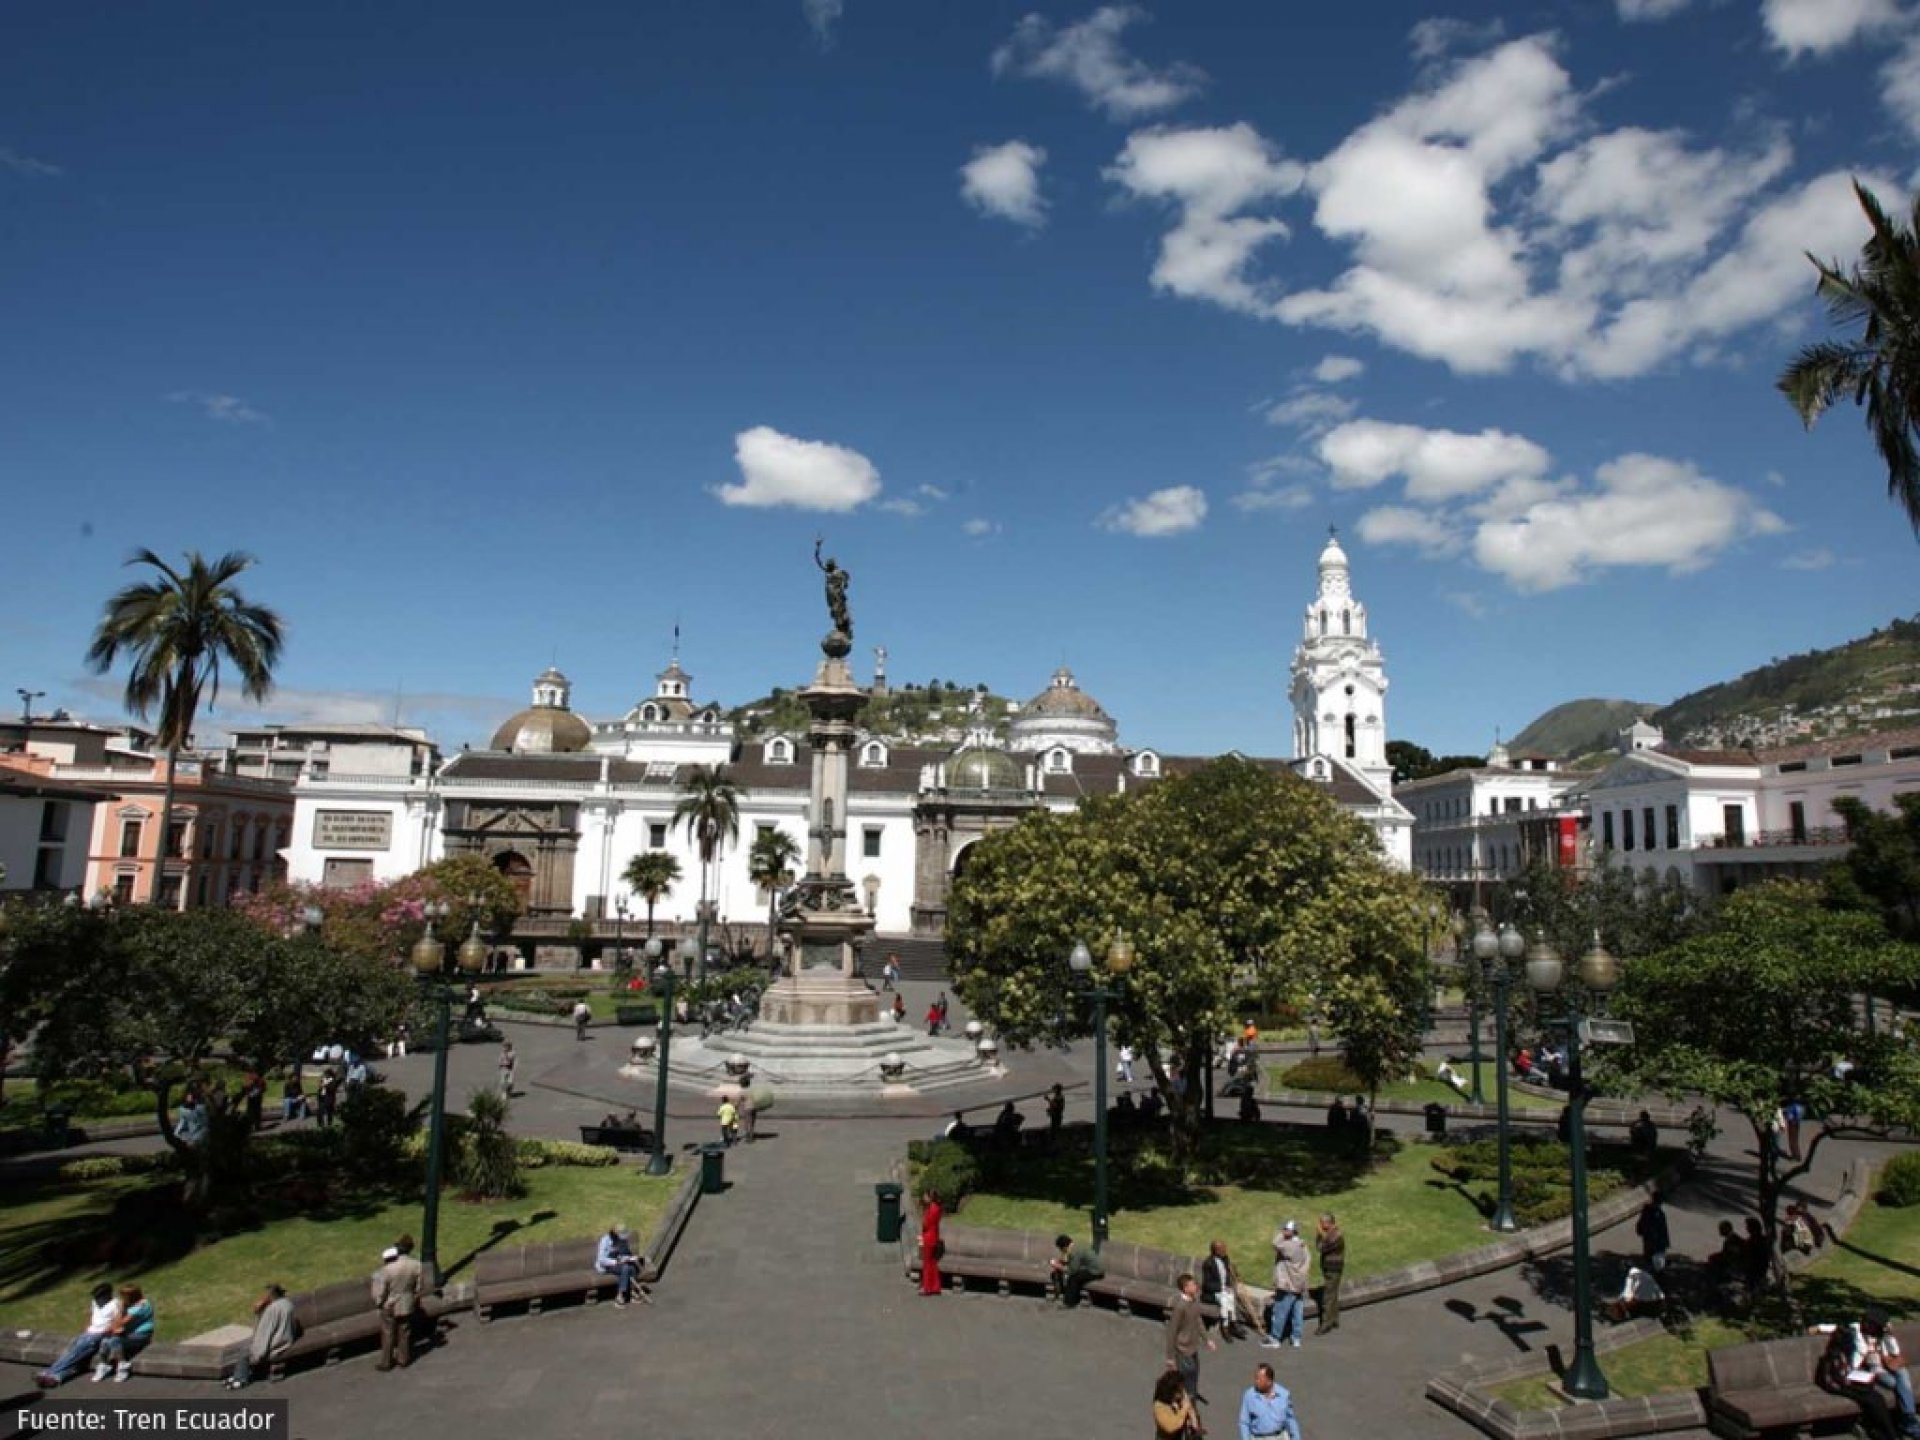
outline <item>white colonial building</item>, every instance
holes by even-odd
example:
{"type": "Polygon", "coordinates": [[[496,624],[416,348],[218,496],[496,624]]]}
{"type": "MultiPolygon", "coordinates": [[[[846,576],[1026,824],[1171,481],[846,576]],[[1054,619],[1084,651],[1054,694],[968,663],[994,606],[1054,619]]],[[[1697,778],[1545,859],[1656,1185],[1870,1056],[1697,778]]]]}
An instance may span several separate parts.
{"type": "Polygon", "coordinates": [[[1578,854],[1561,855],[1562,841],[1577,842],[1580,819],[1562,811],[1562,798],[1588,774],[1565,772],[1550,757],[1528,754],[1515,755],[1496,744],[1485,765],[1449,771],[1400,784],[1393,794],[1413,814],[1412,865],[1415,872],[1457,892],[1463,904],[1475,904],[1474,887],[1512,878],[1524,870],[1541,844],[1553,843],[1557,862],[1571,864],[1578,854]]]}
{"type": "MultiPolygon", "coordinates": [[[[748,877],[749,850],[757,832],[781,828],[805,849],[811,758],[804,733],[739,736],[719,706],[698,700],[677,655],[623,717],[594,724],[573,711],[568,677],[551,668],[534,680],[531,704],[502,723],[485,751],[462,751],[428,774],[392,759],[351,774],[339,762],[302,770],[288,870],[296,881],[339,886],[396,879],[447,855],[483,854],[522,891],[527,910],[516,943],[597,943],[646,923],[645,903],[621,878],[634,855],[664,850],[680,860],[681,880],[658,906],[655,922],[681,928],[694,921],[701,871],[691,839],[672,819],[693,767],[722,764],[742,794],[739,839],[720,854],[712,881],[723,946],[759,941],[771,898],[748,877]]],[[[848,797],[848,872],[882,936],[941,935],[949,887],[974,842],[1039,807],[1068,810],[1090,795],[1122,791],[1207,762],[1121,746],[1112,716],[1062,667],[1041,692],[1012,715],[1005,742],[982,722],[957,747],[906,744],[864,733],[853,748],[848,797]]],[[[1412,818],[1385,788],[1384,669],[1361,608],[1346,589],[1346,556],[1331,543],[1321,558],[1321,600],[1346,602],[1321,636],[1313,624],[1294,661],[1297,743],[1294,759],[1256,762],[1297,774],[1376,827],[1387,855],[1405,866],[1412,818]]]]}
{"type": "Polygon", "coordinates": [[[1711,751],[1664,746],[1645,724],[1622,734],[1622,755],[1568,798],[1589,810],[1588,843],[1612,863],[1661,878],[1681,881],[1706,894],[1719,895],[1767,878],[1816,876],[1824,865],[1845,855],[1849,842],[1833,802],[1847,796],[1879,811],[1892,811],[1896,794],[1920,791],[1920,731],[1909,730],[1763,750],[1711,751]]]}

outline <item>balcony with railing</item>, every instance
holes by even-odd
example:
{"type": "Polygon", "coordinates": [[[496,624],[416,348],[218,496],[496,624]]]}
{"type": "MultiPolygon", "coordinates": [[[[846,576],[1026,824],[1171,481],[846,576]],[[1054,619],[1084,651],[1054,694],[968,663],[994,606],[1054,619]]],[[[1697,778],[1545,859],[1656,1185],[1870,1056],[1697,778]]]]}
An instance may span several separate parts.
{"type": "Polygon", "coordinates": [[[1773,850],[1788,848],[1811,848],[1844,849],[1850,842],[1845,826],[1803,827],[1783,829],[1714,834],[1696,837],[1696,848],[1701,850],[1732,851],[1773,850]]]}

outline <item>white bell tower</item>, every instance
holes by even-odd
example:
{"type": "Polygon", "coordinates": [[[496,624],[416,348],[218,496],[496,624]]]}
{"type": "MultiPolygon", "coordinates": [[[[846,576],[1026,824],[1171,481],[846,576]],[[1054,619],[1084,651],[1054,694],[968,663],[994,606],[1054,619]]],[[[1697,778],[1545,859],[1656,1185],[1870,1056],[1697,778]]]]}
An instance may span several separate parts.
{"type": "Polygon", "coordinates": [[[1352,593],[1348,558],[1332,529],[1318,562],[1318,594],[1306,610],[1302,640],[1292,660],[1290,697],[1294,716],[1294,759],[1303,760],[1318,755],[1339,759],[1368,778],[1383,795],[1391,793],[1391,767],[1387,761],[1384,701],[1388,683],[1379,646],[1369,637],[1366,607],[1352,593]]]}

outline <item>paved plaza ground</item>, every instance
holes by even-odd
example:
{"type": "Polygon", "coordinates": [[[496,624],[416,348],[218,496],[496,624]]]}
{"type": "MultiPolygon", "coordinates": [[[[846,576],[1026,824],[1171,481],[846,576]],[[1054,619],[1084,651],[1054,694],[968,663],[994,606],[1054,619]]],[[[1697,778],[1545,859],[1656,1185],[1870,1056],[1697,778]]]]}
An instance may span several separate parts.
{"type": "MultiPolygon", "coordinates": [[[[457,1315],[445,1343],[404,1373],[377,1374],[368,1355],[329,1369],[306,1369],[258,1394],[289,1399],[297,1437],[459,1432],[463,1440],[494,1440],[543,1433],[771,1436],[891,1435],[927,1438],[1149,1434],[1148,1396],[1163,1363],[1160,1324],[1091,1307],[1063,1313],[1035,1299],[953,1294],[924,1298],[901,1275],[898,1249],[874,1241],[874,1188],[911,1138],[932,1132],[928,1117],[801,1119],[775,1110],[764,1119],[761,1142],[729,1153],[727,1192],[702,1198],[650,1308],[582,1307],[482,1323],[457,1315]]],[[[1273,1358],[1311,1437],[1461,1437],[1469,1428],[1422,1396],[1433,1371],[1554,1345],[1571,1349],[1564,1262],[1540,1274],[1520,1269],[1350,1312],[1337,1333],[1279,1353],[1241,1342],[1204,1357],[1202,1382],[1214,1435],[1232,1434],[1239,1395],[1258,1359],[1273,1358]]],[[[630,1033],[606,1028],[579,1044],[569,1029],[513,1025],[509,1031],[522,1058],[513,1125],[526,1133],[568,1135],[609,1108],[587,1078],[620,1062],[630,1033]]],[[[1730,1132],[1671,1208],[1677,1249],[1703,1257],[1752,1160],[1730,1132]]],[[[1091,1046],[1012,1058],[1007,1093],[1031,1092],[1056,1078],[1091,1079],[1091,1046]]],[[[492,1080],[496,1047],[470,1046],[452,1055],[450,1101],[492,1080]]],[[[714,1137],[709,1104],[676,1091],[669,1134],[676,1146],[714,1137]]],[[[1811,1190],[1830,1199],[1857,1145],[1828,1144],[1811,1190]]],[[[130,1397],[210,1396],[209,1385],[137,1378],[115,1392],[130,1397]]],[[[390,1082],[419,1094],[430,1080],[429,1059],[386,1063],[390,1082]]],[[[1636,1249],[1628,1225],[1597,1238],[1598,1274],[1616,1274],[1607,1259],[1636,1249]]],[[[11,1366],[3,1379],[31,1395],[27,1371],[11,1366]]],[[[1090,1115],[1088,1090],[1079,1089],[1068,1119],[1090,1115]]],[[[909,1010],[928,998],[909,985],[909,1010]]],[[[82,1381],[63,1394],[100,1393],[82,1381]]]]}

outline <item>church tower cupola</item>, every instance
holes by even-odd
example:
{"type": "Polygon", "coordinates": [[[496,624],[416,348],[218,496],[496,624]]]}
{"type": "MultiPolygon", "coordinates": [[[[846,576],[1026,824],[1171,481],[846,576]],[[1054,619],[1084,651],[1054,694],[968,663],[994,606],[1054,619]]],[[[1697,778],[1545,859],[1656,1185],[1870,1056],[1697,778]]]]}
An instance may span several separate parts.
{"type": "Polygon", "coordinates": [[[1366,608],[1353,593],[1349,559],[1332,530],[1318,561],[1318,591],[1304,615],[1302,639],[1292,661],[1290,695],[1294,718],[1294,759],[1329,756],[1360,772],[1386,793],[1391,787],[1391,768],[1385,753],[1384,699],[1388,684],[1379,647],[1369,636],[1366,608]]]}

